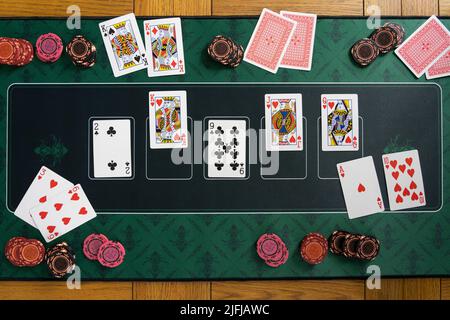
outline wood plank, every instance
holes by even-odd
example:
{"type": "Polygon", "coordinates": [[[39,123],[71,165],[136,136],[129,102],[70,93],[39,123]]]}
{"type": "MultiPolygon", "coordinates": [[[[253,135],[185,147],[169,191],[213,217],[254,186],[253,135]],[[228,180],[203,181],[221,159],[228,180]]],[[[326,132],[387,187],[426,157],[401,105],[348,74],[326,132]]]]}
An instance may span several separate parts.
{"type": "Polygon", "coordinates": [[[356,299],[360,300],[364,299],[364,280],[283,280],[281,281],[232,281],[212,282],[211,287],[211,297],[213,300],[220,299],[242,299],[257,300],[261,299],[268,300],[291,299],[302,299],[306,300],[313,299],[356,299]]]}
{"type": "Polygon", "coordinates": [[[240,0],[212,0],[212,14],[216,16],[225,15],[225,16],[232,15],[259,15],[263,8],[268,8],[275,11],[285,10],[294,11],[314,13],[321,15],[332,15],[355,16],[359,16],[363,14],[363,0],[317,0],[313,1],[307,0],[281,0],[277,1],[273,0],[248,0],[244,1],[240,0]]]}
{"type": "Polygon", "coordinates": [[[441,281],[441,299],[444,300],[450,300],[450,278],[442,278],[441,281]]]}
{"type": "Polygon", "coordinates": [[[210,300],[210,282],[134,282],[133,289],[133,299],[137,300],[210,300]]]}
{"type": "Polygon", "coordinates": [[[0,281],[0,300],[76,300],[98,300],[102,299],[109,300],[131,300],[133,296],[132,282],[98,282],[82,281],[80,290],[72,289],[74,290],[67,289],[66,281],[0,281]]]}
{"type": "Polygon", "coordinates": [[[69,16],[66,12],[68,6],[76,4],[81,8],[81,16],[117,16],[132,12],[133,12],[133,0],[110,1],[98,0],[78,0],[75,2],[72,0],[40,0],[38,3],[34,0],[17,0],[13,1],[0,1],[0,16],[5,17],[26,17],[24,16],[60,17],[69,16]]]}
{"type": "Polygon", "coordinates": [[[134,0],[134,11],[136,16],[173,16],[173,10],[174,0],[134,0]]]}
{"type": "Polygon", "coordinates": [[[450,16],[450,0],[439,0],[439,15],[442,16],[450,16]]]}
{"type": "Polygon", "coordinates": [[[212,12],[211,4],[211,0],[174,0],[174,16],[210,16],[212,12]]]}
{"type": "Polygon", "coordinates": [[[413,278],[407,279],[381,279],[381,289],[377,290],[377,289],[370,290],[366,288],[366,300],[427,300],[440,299],[440,278],[413,278]]]}
{"type": "Polygon", "coordinates": [[[402,16],[424,16],[439,15],[439,9],[438,0],[402,0],[402,16]]]}
{"type": "Polygon", "coordinates": [[[401,16],[402,12],[401,5],[401,0],[365,0],[364,3],[364,15],[368,16],[372,13],[368,11],[368,7],[376,5],[380,8],[381,16],[401,16]]]}

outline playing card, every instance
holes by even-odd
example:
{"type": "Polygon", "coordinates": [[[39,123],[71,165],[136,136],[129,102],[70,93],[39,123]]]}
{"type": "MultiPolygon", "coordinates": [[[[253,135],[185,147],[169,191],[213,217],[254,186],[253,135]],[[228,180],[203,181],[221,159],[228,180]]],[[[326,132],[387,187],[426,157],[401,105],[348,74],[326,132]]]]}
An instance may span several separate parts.
{"type": "Polygon", "coordinates": [[[384,205],[376,172],[373,160],[371,156],[337,164],[337,169],[343,192],[349,218],[352,219],[384,211],[384,205]]]}
{"type": "Polygon", "coordinates": [[[72,187],[73,184],[43,165],[42,166],[20,202],[15,211],[14,214],[18,217],[32,226],[36,227],[35,223],[30,215],[29,210],[37,205],[45,203],[53,196],[72,187]]]}
{"type": "Polygon", "coordinates": [[[93,156],[94,174],[94,178],[120,178],[133,176],[133,167],[131,141],[131,119],[95,119],[92,123],[93,156]]]}
{"type": "Polygon", "coordinates": [[[303,150],[303,135],[302,112],[302,94],[265,94],[265,118],[266,150],[269,151],[298,151],[303,150]]]}
{"type": "Polygon", "coordinates": [[[187,129],[187,104],[186,91],[151,91],[149,94],[149,104],[150,148],[154,149],[163,148],[188,148],[187,129]]]}
{"type": "Polygon", "coordinates": [[[148,72],[149,77],[172,75],[185,74],[185,67],[183,46],[181,22],[180,18],[168,18],[166,19],[148,20],[144,22],[146,52],[149,59],[148,72]]]}
{"type": "Polygon", "coordinates": [[[148,65],[147,57],[136,20],[135,15],[131,13],[126,15],[103,22],[99,24],[100,29],[111,66],[115,77],[117,77],[140,70],[145,69],[148,65]]]}
{"type": "Polygon", "coordinates": [[[276,73],[289,43],[294,32],[295,27],[297,23],[274,12],[267,9],[263,9],[244,54],[244,61],[248,62],[268,71],[274,73],[276,73]]]}
{"type": "Polygon", "coordinates": [[[78,184],[68,190],[66,190],[53,197],[45,203],[34,207],[30,209],[30,213],[37,227],[47,242],[49,242],[58,238],[79,226],[96,217],[96,214],[85,194],[81,186],[78,184]]]}
{"type": "Polygon", "coordinates": [[[426,205],[425,193],[424,188],[418,150],[412,150],[411,151],[407,151],[388,154],[382,156],[388,194],[390,210],[399,210],[423,206],[426,205]]]}
{"type": "Polygon", "coordinates": [[[450,33],[442,23],[434,16],[432,16],[423,24],[407,39],[394,51],[402,61],[413,73],[418,79],[425,73],[428,68],[436,62],[448,47],[450,44],[450,33]]]}
{"type": "Polygon", "coordinates": [[[321,105],[322,151],[357,151],[359,148],[359,128],[358,105],[358,96],[355,94],[323,94],[321,97],[321,105]]]}
{"type": "Polygon", "coordinates": [[[445,77],[450,75],[450,48],[449,48],[426,72],[426,78],[429,79],[433,79],[438,78],[445,77]]]}
{"type": "Polygon", "coordinates": [[[231,120],[213,119],[208,121],[208,177],[215,178],[246,178],[246,124],[245,120],[231,120]]]}
{"type": "Polygon", "coordinates": [[[286,51],[281,61],[280,67],[302,70],[311,70],[314,44],[317,15],[313,14],[291,12],[287,11],[280,11],[281,15],[294,21],[297,22],[294,32],[286,51]]]}

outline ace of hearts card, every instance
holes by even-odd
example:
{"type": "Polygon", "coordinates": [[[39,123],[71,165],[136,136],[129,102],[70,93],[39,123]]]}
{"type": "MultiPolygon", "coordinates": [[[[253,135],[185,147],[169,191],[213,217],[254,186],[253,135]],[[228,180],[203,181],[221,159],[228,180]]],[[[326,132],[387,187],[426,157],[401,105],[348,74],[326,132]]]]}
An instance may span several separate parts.
{"type": "Polygon", "coordinates": [[[187,102],[186,91],[151,91],[149,94],[149,122],[150,146],[152,149],[173,148],[188,148],[187,115],[187,102]]]}
{"type": "Polygon", "coordinates": [[[321,97],[321,121],[322,143],[322,151],[355,151],[359,150],[359,127],[358,104],[358,95],[354,94],[323,94],[321,97]]]}
{"type": "Polygon", "coordinates": [[[302,94],[265,94],[265,119],[266,151],[299,151],[303,150],[303,135],[302,112],[302,94]]]}
{"type": "Polygon", "coordinates": [[[350,219],[357,218],[384,211],[385,209],[375,168],[373,158],[370,156],[337,164],[337,170],[343,192],[348,215],[350,219]]]}
{"type": "Polygon", "coordinates": [[[180,18],[168,18],[166,19],[148,20],[144,22],[144,36],[147,53],[147,57],[149,57],[148,76],[151,77],[172,75],[185,74],[185,68],[183,44],[181,22],[180,18]]]}
{"type": "Polygon", "coordinates": [[[132,12],[126,15],[119,17],[100,23],[99,26],[111,66],[115,77],[117,77],[147,68],[148,64],[147,57],[135,16],[132,12]]]}
{"type": "Polygon", "coordinates": [[[389,201],[390,210],[399,210],[423,206],[426,205],[425,193],[419,155],[417,150],[406,151],[382,155],[385,176],[389,201]]]}

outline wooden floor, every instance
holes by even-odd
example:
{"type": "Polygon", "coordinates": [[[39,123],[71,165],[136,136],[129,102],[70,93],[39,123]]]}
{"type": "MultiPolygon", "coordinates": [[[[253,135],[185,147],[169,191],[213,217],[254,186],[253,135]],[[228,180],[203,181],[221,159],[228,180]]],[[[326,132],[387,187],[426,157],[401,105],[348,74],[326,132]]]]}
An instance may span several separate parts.
{"type": "MultiPolygon", "coordinates": [[[[450,300],[450,279],[430,278],[417,279],[382,279],[382,290],[367,290],[364,280],[264,281],[166,282],[82,282],[82,290],[67,290],[64,283],[54,282],[0,282],[0,299],[361,299],[443,299],[450,300]]],[[[286,10],[315,13],[321,15],[344,15],[353,16],[370,15],[368,8],[372,5],[380,5],[382,15],[425,16],[433,15],[450,16],[450,0],[271,0],[96,0],[76,0],[83,16],[115,16],[133,12],[139,16],[183,16],[258,15],[263,7],[275,10],[286,10]]],[[[0,2],[0,17],[35,16],[66,16],[66,8],[75,2],[71,0],[16,0],[0,2]]]]}

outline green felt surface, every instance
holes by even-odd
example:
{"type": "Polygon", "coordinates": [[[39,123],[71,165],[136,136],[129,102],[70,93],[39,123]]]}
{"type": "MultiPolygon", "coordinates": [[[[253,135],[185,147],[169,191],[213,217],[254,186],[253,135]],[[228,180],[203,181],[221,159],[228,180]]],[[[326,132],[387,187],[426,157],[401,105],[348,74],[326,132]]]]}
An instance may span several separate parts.
{"type": "MultiPolygon", "coordinates": [[[[369,264],[380,265],[382,276],[444,276],[450,274],[449,165],[449,145],[450,111],[449,78],[433,80],[443,89],[443,208],[437,213],[379,214],[351,221],[343,214],[286,214],[218,215],[212,214],[166,215],[100,215],[93,221],[73,231],[63,238],[72,245],[77,253],[78,262],[84,279],[124,280],[131,279],[242,279],[364,277],[369,264]],[[372,263],[351,261],[330,254],[321,265],[312,267],[301,262],[298,253],[298,243],[307,232],[316,231],[328,235],[336,228],[374,235],[380,239],[382,247],[379,257],[372,263]],[[81,248],[84,237],[93,232],[101,232],[123,243],[127,250],[126,263],[115,269],[106,269],[84,258],[81,248]],[[276,232],[283,238],[290,249],[291,257],[285,265],[277,269],[266,267],[255,253],[255,240],[263,232],[276,232]]],[[[274,75],[244,62],[237,70],[223,68],[209,59],[204,50],[210,39],[217,34],[229,35],[241,44],[247,44],[257,19],[182,19],[187,74],[183,76],[154,78],[149,79],[145,71],[118,78],[113,77],[98,28],[98,20],[83,20],[81,33],[97,44],[98,60],[94,68],[87,70],[76,69],[65,55],[55,64],[47,65],[36,59],[28,66],[16,69],[0,65],[0,178],[4,183],[0,184],[0,198],[2,209],[0,217],[0,247],[12,236],[41,237],[38,232],[24,223],[7,210],[5,205],[6,183],[6,96],[8,85],[18,83],[162,82],[379,82],[415,82],[426,81],[424,77],[417,79],[392,52],[382,57],[363,70],[352,63],[347,51],[355,41],[370,34],[365,19],[318,19],[312,72],[281,69],[274,75]]],[[[26,38],[34,42],[41,33],[56,32],[67,43],[77,32],[66,29],[65,20],[0,20],[1,35],[26,38]]],[[[19,269],[12,266],[2,257],[0,261],[0,279],[38,279],[49,278],[45,265],[30,269],[19,269]]],[[[392,19],[405,27],[407,35],[411,34],[425,19],[392,19]]],[[[407,143],[407,137],[402,137],[392,149],[397,150],[407,143]]],[[[449,28],[450,19],[442,19],[443,23],[449,28]]],[[[423,116],[427,115],[427,106],[423,105],[423,116]]],[[[38,103],[29,108],[39,108],[38,103]]]]}

